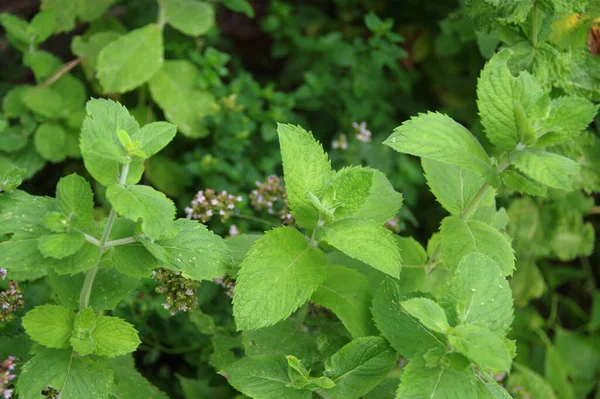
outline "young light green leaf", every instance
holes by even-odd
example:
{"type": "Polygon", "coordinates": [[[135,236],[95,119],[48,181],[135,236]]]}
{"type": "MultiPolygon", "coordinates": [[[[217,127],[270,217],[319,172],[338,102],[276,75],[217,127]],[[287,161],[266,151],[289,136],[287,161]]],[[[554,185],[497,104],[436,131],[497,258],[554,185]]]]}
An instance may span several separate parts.
{"type": "Polygon", "coordinates": [[[60,399],[79,399],[83,398],[96,399],[106,399],[110,393],[113,383],[113,371],[102,363],[94,361],[88,357],[80,357],[75,355],[72,350],[57,350],[42,348],[37,348],[33,358],[23,365],[17,384],[17,391],[19,397],[40,399],[44,398],[42,391],[48,388],[49,386],[60,392],[60,399]]]}
{"type": "Polygon", "coordinates": [[[62,259],[72,255],[79,251],[85,242],[85,238],[82,233],[74,232],[67,233],[60,233],[41,236],[38,242],[38,249],[44,257],[49,257],[57,259],[62,259]]]}
{"type": "Polygon", "coordinates": [[[163,41],[161,28],[155,24],[150,24],[142,28],[134,30],[106,45],[99,53],[97,65],[98,77],[105,92],[112,93],[123,93],[131,90],[148,81],[155,73],[159,71],[163,63],[163,41]]]}
{"type": "Polygon", "coordinates": [[[169,0],[166,5],[166,18],[168,23],[176,29],[189,36],[199,36],[208,32],[215,25],[215,12],[213,6],[207,2],[196,0],[169,0]]]}
{"type": "Polygon", "coordinates": [[[402,204],[402,195],[396,192],[383,173],[375,169],[360,167],[351,167],[335,172],[332,182],[334,198],[327,198],[323,200],[330,202],[332,206],[337,205],[334,216],[336,220],[348,217],[364,218],[379,224],[383,224],[396,215],[402,204]]]}
{"type": "Polygon", "coordinates": [[[372,309],[373,317],[377,327],[398,353],[407,358],[411,359],[419,353],[434,348],[445,348],[445,344],[444,340],[434,333],[425,328],[418,320],[408,314],[401,306],[401,302],[422,295],[416,294],[407,294],[402,292],[398,281],[388,278],[380,286],[377,291],[373,300],[372,309]]]}
{"type": "Polygon", "coordinates": [[[56,16],[53,10],[42,10],[33,17],[29,25],[29,31],[32,37],[32,41],[39,44],[45,41],[55,32],[56,28],[56,16]]]}
{"type": "Polygon", "coordinates": [[[574,161],[568,158],[554,153],[538,150],[522,150],[515,151],[511,157],[511,163],[528,176],[538,182],[551,187],[568,191],[571,190],[571,176],[579,171],[579,165],[574,161]]]}
{"type": "Polygon", "coordinates": [[[43,158],[54,163],[63,161],[67,156],[65,147],[66,137],[66,132],[60,125],[53,123],[44,123],[39,126],[34,135],[34,143],[37,151],[43,158]]]}
{"type": "Polygon", "coordinates": [[[93,193],[89,184],[86,179],[76,174],[72,174],[60,179],[57,185],[56,192],[56,198],[58,202],[60,210],[67,218],[71,227],[78,228],[84,226],[93,220],[93,210],[94,206],[93,197],[93,193]]]}
{"type": "Polygon", "coordinates": [[[299,359],[292,355],[287,355],[286,359],[288,363],[288,374],[291,384],[294,388],[302,389],[314,391],[320,388],[329,389],[335,386],[335,383],[327,377],[314,377],[310,375],[310,370],[307,370],[306,368],[299,359]]]}
{"type": "Polygon", "coordinates": [[[358,399],[368,392],[383,380],[388,373],[395,365],[397,356],[382,337],[362,337],[354,340],[343,347],[325,362],[325,375],[333,380],[335,386],[326,391],[335,399],[358,399]]]}
{"type": "Polygon", "coordinates": [[[306,131],[299,126],[284,124],[279,124],[278,129],[287,193],[293,215],[299,226],[307,228],[314,228],[317,224],[319,217],[309,198],[309,193],[320,199],[329,187],[331,179],[331,165],[319,142],[314,139],[311,133],[306,131]]]}
{"type": "Polygon", "coordinates": [[[168,262],[165,266],[174,270],[181,271],[184,277],[196,280],[211,280],[218,277],[222,277],[231,266],[232,260],[231,253],[222,238],[216,235],[199,222],[186,219],[177,219],[172,225],[177,234],[173,237],[160,240],[155,243],[165,249],[168,262]]]}
{"type": "MultiPolygon", "coordinates": [[[[129,113],[125,107],[118,103],[111,100],[101,99],[91,99],[86,105],[87,116],[84,121],[81,132],[81,152],[87,171],[99,182],[106,187],[118,182],[121,171],[121,157],[125,156],[125,152],[118,140],[117,132],[120,128],[131,135],[139,130],[139,126],[135,119],[129,113]],[[116,149],[116,154],[104,151],[97,151],[100,144],[116,149]]],[[[135,184],[140,180],[144,167],[142,157],[132,157],[127,178],[127,184],[135,184]]]]}
{"type": "Polygon", "coordinates": [[[528,195],[532,196],[536,196],[547,197],[547,191],[546,186],[540,184],[534,181],[523,175],[518,171],[508,169],[510,170],[505,170],[502,174],[502,180],[505,186],[509,189],[528,195]]]}
{"type": "Polygon", "coordinates": [[[96,349],[93,353],[102,356],[113,357],[126,354],[135,350],[141,342],[138,337],[138,333],[134,326],[119,318],[107,316],[97,316],[96,326],[92,333],[92,336],[96,344],[96,349]]]}
{"type": "Polygon", "coordinates": [[[410,315],[417,318],[423,325],[433,331],[441,333],[445,333],[450,329],[444,310],[433,300],[426,298],[413,298],[402,302],[400,304],[404,310],[410,315]]]}
{"type": "Polygon", "coordinates": [[[489,258],[478,253],[470,253],[463,258],[454,272],[453,276],[442,289],[438,302],[444,309],[451,325],[462,324],[474,324],[485,328],[502,337],[509,330],[513,317],[513,302],[510,289],[503,272],[498,264],[489,258]]]}
{"type": "Polygon", "coordinates": [[[285,356],[281,355],[255,355],[245,357],[227,367],[224,371],[228,378],[228,382],[239,391],[253,399],[310,399],[312,395],[311,391],[305,390],[301,390],[291,387],[291,382],[288,376],[288,365],[285,356]]]}
{"type": "Polygon", "coordinates": [[[440,399],[463,398],[479,398],[476,385],[477,379],[471,367],[454,367],[450,364],[439,364],[429,368],[422,353],[410,360],[403,373],[402,380],[397,392],[397,398],[419,398],[440,399]]]}
{"type": "Polygon", "coordinates": [[[13,43],[18,43],[22,45],[27,45],[30,41],[28,30],[28,23],[24,20],[17,16],[9,13],[0,13],[0,23],[4,28],[6,32],[8,39],[13,43]]]}
{"type": "Polygon", "coordinates": [[[139,142],[137,149],[145,154],[146,158],[148,158],[162,150],[175,136],[177,129],[175,125],[165,122],[155,122],[146,125],[136,132],[131,135],[131,139],[135,142],[139,142]]]}
{"type": "Polygon", "coordinates": [[[294,228],[282,227],[270,231],[258,240],[247,255],[238,274],[238,278],[233,303],[234,315],[238,329],[243,330],[254,329],[272,325],[288,316],[308,299],[325,279],[327,261],[325,255],[318,248],[310,247],[304,236],[294,228]]]}
{"type": "Polygon", "coordinates": [[[99,32],[88,35],[80,36],[74,36],[71,45],[71,50],[74,55],[82,58],[81,63],[86,77],[90,80],[94,79],[95,77],[98,56],[101,50],[108,44],[122,36],[121,32],[109,31],[107,32],[99,32]]]}
{"type": "Polygon", "coordinates": [[[54,270],[60,274],[74,274],[89,270],[91,268],[96,265],[99,260],[101,255],[99,247],[88,242],[84,242],[79,251],[70,256],[61,259],[54,262],[54,270]]]}
{"type": "Polygon", "coordinates": [[[92,335],[93,332],[97,325],[97,319],[93,309],[90,307],[80,311],[75,318],[72,336],[70,339],[71,346],[82,356],[86,356],[93,353],[96,349],[96,343],[92,335]]]}
{"type": "Polygon", "coordinates": [[[391,232],[383,227],[368,221],[361,219],[342,219],[317,229],[315,236],[318,241],[324,241],[346,254],[367,264],[393,277],[399,278],[401,265],[401,259],[397,244],[393,237],[391,232]]]}
{"type": "Polygon", "coordinates": [[[0,160],[0,192],[4,191],[9,192],[18,187],[22,182],[24,178],[26,171],[11,164],[7,162],[0,160]]]}
{"type": "Polygon", "coordinates": [[[584,98],[575,96],[566,96],[555,99],[551,103],[548,112],[548,116],[540,121],[540,125],[537,129],[538,139],[536,143],[536,147],[551,146],[563,143],[573,139],[581,133],[592,121],[596,115],[598,110],[598,106],[584,98]]]}
{"type": "Polygon", "coordinates": [[[106,197],[118,214],[135,222],[142,218],[142,232],[149,238],[153,240],[157,239],[167,231],[175,215],[175,207],[171,200],[161,193],[148,186],[133,185],[129,186],[123,186],[115,184],[108,187],[106,191],[106,197]]]}
{"type": "Polygon", "coordinates": [[[330,309],[337,315],[354,338],[377,334],[371,319],[370,307],[372,296],[372,291],[368,280],[360,272],[340,266],[329,266],[327,269],[327,278],[324,282],[311,297],[311,301],[330,309]]]}
{"type": "MultiPolygon", "coordinates": [[[[445,209],[453,215],[459,215],[473,200],[478,192],[485,183],[484,179],[471,171],[449,164],[430,159],[423,158],[421,161],[429,187],[436,198],[445,209]]],[[[492,205],[494,200],[494,190],[490,190],[479,203],[480,206],[492,205]]]]}
{"type": "Polygon", "coordinates": [[[209,133],[204,121],[204,117],[213,113],[217,106],[214,96],[208,91],[196,89],[197,81],[200,77],[200,72],[194,64],[185,60],[171,60],[165,62],[162,68],[149,80],[149,87],[153,100],[163,109],[166,119],[177,125],[178,130],[186,136],[193,138],[205,137],[209,133]]]}
{"type": "Polygon", "coordinates": [[[499,372],[503,371],[507,373],[510,369],[512,361],[512,357],[499,336],[483,328],[473,325],[459,325],[453,329],[451,333],[448,337],[450,344],[457,350],[476,363],[488,369],[499,372]]]}
{"type": "Polygon", "coordinates": [[[494,186],[498,186],[500,182],[499,177],[483,147],[468,130],[448,116],[437,113],[426,113],[412,118],[396,128],[392,134],[384,143],[399,152],[405,153],[454,165],[472,172],[484,178],[494,186]]]}
{"type": "Polygon", "coordinates": [[[75,315],[72,311],[63,307],[55,305],[44,305],[36,307],[25,315],[22,320],[23,327],[29,336],[35,341],[49,348],[65,348],[69,346],[69,340],[73,330],[75,315]]]}
{"type": "Polygon", "coordinates": [[[512,275],[515,267],[515,259],[512,247],[506,236],[487,224],[474,220],[466,222],[458,217],[454,216],[450,216],[442,220],[441,231],[442,256],[450,269],[455,269],[466,255],[476,252],[490,258],[500,266],[506,275],[512,275]]]}

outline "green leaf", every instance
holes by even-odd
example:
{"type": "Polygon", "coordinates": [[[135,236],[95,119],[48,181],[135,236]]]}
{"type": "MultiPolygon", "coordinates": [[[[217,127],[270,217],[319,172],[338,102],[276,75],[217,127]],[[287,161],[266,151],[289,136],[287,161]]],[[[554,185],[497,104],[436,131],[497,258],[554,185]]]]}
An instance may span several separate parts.
{"type": "Polygon", "coordinates": [[[329,266],[327,269],[327,277],[325,281],[311,297],[311,301],[330,309],[337,315],[354,338],[372,335],[375,335],[376,331],[371,320],[370,306],[372,297],[372,291],[368,280],[360,272],[340,266],[329,266]]]}
{"type": "Polygon", "coordinates": [[[476,363],[488,369],[508,372],[511,367],[512,357],[501,338],[493,333],[475,325],[459,325],[453,329],[451,333],[448,337],[450,344],[457,350],[476,363]]]}
{"type": "Polygon", "coordinates": [[[458,217],[451,216],[444,219],[441,226],[441,233],[442,255],[446,264],[450,269],[454,270],[466,255],[476,252],[490,258],[500,266],[506,275],[512,275],[515,268],[515,257],[511,245],[506,236],[487,224],[474,220],[466,222],[458,217]]]}
{"type": "Polygon", "coordinates": [[[311,364],[320,359],[320,354],[315,339],[306,331],[296,325],[296,323],[288,319],[280,322],[272,326],[255,330],[248,330],[243,332],[243,342],[246,355],[269,354],[279,354],[284,355],[293,354],[307,364],[311,364]]]}
{"type": "Polygon", "coordinates": [[[396,242],[393,237],[391,232],[383,227],[361,219],[342,219],[317,229],[315,236],[318,241],[324,241],[346,254],[367,264],[393,277],[399,278],[401,265],[401,257],[396,242]]]}
{"type": "Polygon", "coordinates": [[[63,307],[55,305],[44,305],[36,307],[25,315],[22,320],[23,327],[28,335],[35,341],[49,348],[65,348],[69,346],[69,339],[73,330],[75,315],[72,311],[63,307]]]}
{"type": "Polygon", "coordinates": [[[193,138],[205,137],[209,133],[204,121],[204,117],[213,113],[217,106],[214,96],[208,91],[197,89],[197,82],[200,77],[200,72],[194,64],[185,60],[172,60],[165,62],[162,68],[149,80],[149,87],[153,100],[163,109],[166,119],[177,125],[178,130],[186,136],[193,138]]]}
{"type": "Polygon", "coordinates": [[[23,64],[31,68],[38,83],[42,82],[56,72],[62,65],[62,61],[55,55],[46,51],[40,50],[35,51],[24,54],[23,59],[23,64]]]}
{"type": "Polygon", "coordinates": [[[538,150],[521,150],[513,152],[511,159],[511,163],[528,176],[534,180],[550,187],[569,191],[571,188],[571,176],[579,171],[579,165],[574,161],[568,158],[554,153],[538,150]]]}
{"type": "Polygon", "coordinates": [[[234,396],[233,389],[226,385],[211,386],[211,382],[209,377],[198,379],[187,378],[180,375],[176,375],[182,388],[185,399],[199,399],[222,398],[229,398],[234,396]]]}
{"type": "Polygon", "coordinates": [[[26,172],[25,170],[12,165],[7,162],[0,160],[0,192],[5,191],[9,192],[18,187],[22,182],[26,172]]]}
{"type": "Polygon", "coordinates": [[[205,1],[191,0],[170,0],[166,6],[166,19],[168,23],[176,29],[187,35],[196,37],[207,33],[215,25],[215,12],[213,6],[205,1]]]}
{"type": "Polygon", "coordinates": [[[96,343],[96,349],[93,353],[102,356],[113,357],[126,354],[135,351],[138,346],[141,342],[138,337],[138,333],[134,326],[119,318],[107,316],[97,316],[96,328],[92,331],[92,336],[96,343]]]}
{"type": "MultiPolygon", "coordinates": [[[[139,279],[124,275],[114,268],[106,268],[100,267],[97,272],[92,289],[90,297],[90,306],[97,311],[110,310],[114,309],[126,297],[134,294],[135,290],[140,283],[139,279]]],[[[59,275],[55,273],[50,273],[48,280],[53,293],[60,304],[73,310],[78,310],[79,302],[79,298],[84,279],[84,274],[78,274],[73,276],[67,275],[59,275]]]]}
{"type": "Polygon", "coordinates": [[[142,186],[138,185],[124,186],[115,184],[108,187],[106,191],[106,197],[118,214],[135,222],[142,218],[142,230],[144,234],[152,240],[157,239],[165,233],[168,229],[175,216],[175,206],[165,195],[149,186],[142,186]]]}
{"type": "Polygon", "coordinates": [[[332,183],[335,199],[328,199],[332,206],[337,206],[334,215],[335,219],[340,219],[348,217],[364,218],[379,224],[383,224],[396,215],[402,204],[402,195],[396,192],[383,173],[375,169],[360,167],[351,167],[335,172],[332,183]]]}
{"type": "Polygon", "coordinates": [[[329,187],[332,173],[330,163],[319,142],[314,139],[311,133],[306,131],[299,126],[284,124],[278,124],[278,131],[282,156],[286,189],[292,212],[296,221],[301,227],[314,228],[319,218],[317,212],[309,198],[309,193],[320,199],[329,187]]]}
{"type": "Polygon", "coordinates": [[[70,339],[71,346],[82,356],[86,356],[93,353],[96,349],[96,344],[92,334],[97,325],[97,319],[93,309],[90,307],[82,310],[76,315],[73,329],[73,333],[70,339]]]}
{"type": "Polygon", "coordinates": [[[97,264],[101,255],[99,247],[85,241],[80,250],[74,254],[65,258],[63,258],[59,261],[55,261],[54,266],[56,272],[60,274],[74,274],[89,270],[97,264]]]}
{"type": "Polygon", "coordinates": [[[123,93],[131,90],[148,81],[155,73],[159,71],[163,63],[163,41],[161,28],[155,24],[150,24],[142,28],[134,30],[106,45],[99,53],[97,67],[99,80],[106,93],[123,93]]]}
{"type": "Polygon", "coordinates": [[[514,396],[519,395],[523,395],[533,397],[538,396],[536,397],[551,399],[557,399],[557,397],[552,389],[552,388],[544,378],[532,370],[518,363],[515,363],[513,372],[511,373],[506,385],[507,387],[507,391],[514,396]]]}
{"type": "Polygon", "coordinates": [[[444,310],[433,300],[426,298],[414,298],[401,302],[402,309],[410,315],[419,319],[420,323],[431,330],[441,333],[446,333],[450,328],[444,310]]]}
{"type": "Polygon", "coordinates": [[[33,143],[28,143],[25,147],[18,151],[10,154],[5,154],[0,153],[0,158],[10,162],[20,168],[26,170],[25,179],[30,179],[31,177],[45,166],[46,162],[36,151],[33,143]]]}
{"type": "Polygon", "coordinates": [[[85,238],[82,233],[74,232],[69,233],[60,233],[47,235],[40,237],[38,244],[38,249],[44,257],[51,257],[57,259],[62,259],[72,255],[79,251],[85,242],[85,238]]]}
{"type": "Polygon", "coordinates": [[[310,370],[307,370],[306,368],[299,359],[292,355],[287,355],[286,359],[288,363],[288,375],[291,381],[291,385],[296,388],[314,391],[320,388],[329,389],[335,386],[335,383],[327,377],[315,377],[310,375],[310,370]]]}
{"type": "Polygon", "coordinates": [[[100,17],[114,4],[116,0],[78,0],[77,15],[79,19],[86,22],[90,22],[100,17]]]}
{"type": "Polygon", "coordinates": [[[29,140],[28,137],[29,136],[28,132],[18,126],[7,126],[4,130],[0,132],[0,145],[4,152],[12,153],[18,151],[22,149],[27,145],[29,140]]]}
{"type": "Polygon", "coordinates": [[[546,290],[546,285],[542,274],[533,260],[527,258],[517,263],[519,264],[513,277],[510,281],[510,284],[514,297],[516,307],[523,307],[532,299],[540,298],[546,290]]]}
{"type": "Polygon", "coordinates": [[[260,399],[310,399],[313,394],[309,391],[296,389],[290,386],[291,382],[288,376],[288,365],[286,359],[283,355],[253,355],[241,359],[226,368],[225,373],[228,377],[228,382],[239,391],[251,398],[260,399]]]}
{"type": "Polygon", "coordinates": [[[164,122],[156,122],[146,125],[130,136],[134,142],[139,142],[137,149],[145,154],[145,157],[148,158],[162,150],[175,136],[177,129],[175,125],[164,122]]]}
{"type": "Polygon", "coordinates": [[[246,255],[257,240],[261,238],[263,234],[243,234],[235,236],[229,236],[224,240],[232,254],[233,260],[232,266],[230,270],[227,270],[227,274],[233,278],[237,278],[237,274],[246,255]]]}
{"type": "Polygon", "coordinates": [[[399,354],[409,359],[414,358],[418,353],[427,351],[432,348],[445,348],[445,341],[427,329],[401,307],[400,303],[411,298],[422,296],[422,294],[406,294],[401,291],[399,283],[395,280],[388,278],[381,285],[378,289],[373,300],[372,309],[373,316],[376,326],[399,354]]]}
{"type": "Polygon", "coordinates": [[[502,174],[502,180],[504,184],[507,188],[527,195],[536,196],[547,197],[547,191],[546,186],[538,184],[527,177],[523,175],[517,171],[513,170],[505,170],[502,174]]]}
{"type": "Polygon", "coordinates": [[[7,36],[12,43],[16,42],[22,45],[27,45],[30,41],[28,30],[28,23],[24,20],[17,16],[7,13],[0,13],[0,23],[4,28],[6,32],[7,36]]]}
{"type": "Polygon", "coordinates": [[[399,152],[405,153],[454,165],[472,172],[482,177],[495,186],[499,185],[499,177],[484,149],[468,130],[448,116],[437,113],[426,113],[412,118],[396,128],[392,134],[384,143],[399,152]]]}
{"type": "Polygon", "coordinates": [[[76,174],[72,174],[60,179],[57,185],[56,192],[56,198],[58,201],[60,211],[68,218],[70,227],[79,228],[84,226],[93,220],[93,210],[94,206],[93,197],[93,193],[89,184],[86,179],[76,174]]]}
{"type": "Polygon", "coordinates": [[[474,324],[488,329],[499,336],[504,336],[510,327],[513,317],[513,302],[510,289],[503,273],[498,264],[489,258],[478,253],[471,253],[464,257],[454,272],[453,276],[442,289],[438,302],[444,309],[451,325],[462,324],[474,324]]]}
{"type": "Polygon", "coordinates": [[[231,253],[222,238],[216,235],[199,222],[186,219],[177,219],[173,224],[173,229],[178,232],[174,237],[157,241],[158,245],[165,249],[168,262],[165,266],[175,270],[181,271],[184,277],[196,280],[211,280],[218,277],[222,277],[231,266],[232,260],[231,253]]]}
{"type": "MultiPolygon", "coordinates": [[[[425,158],[421,161],[424,170],[428,185],[438,201],[445,209],[453,215],[458,215],[466,209],[469,204],[473,201],[477,193],[485,183],[484,179],[476,174],[466,169],[462,169],[457,166],[425,158]]],[[[490,190],[479,203],[479,206],[486,206],[493,205],[494,201],[494,190],[490,190]]]]}
{"type": "Polygon", "coordinates": [[[69,0],[42,0],[41,5],[41,10],[50,10],[55,14],[56,22],[56,33],[71,31],[75,26],[78,2],[69,0]]]}
{"type": "Polygon", "coordinates": [[[573,139],[586,129],[593,120],[596,115],[598,110],[598,106],[584,98],[575,96],[566,96],[555,99],[551,102],[547,117],[541,121],[540,125],[537,130],[538,139],[535,146],[550,146],[560,144],[573,139]]]}
{"type": "Polygon", "coordinates": [[[167,395],[162,392],[154,386],[136,370],[135,363],[132,356],[120,356],[109,361],[108,365],[114,372],[114,384],[111,393],[116,398],[139,399],[168,399],[167,395]]]}
{"type": "MultiPolygon", "coordinates": [[[[22,93],[28,90],[29,86],[24,85],[16,86],[6,93],[2,100],[2,110],[6,118],[16,118],[21,116],[27,112],[27,108],[21,99],[22,93]]],[[[8,14],[0,14],[0,21],[2,21],[1,17],[8,14]]]]}
{"type": "MultiPolygon", "coordinates": [[[[135,119],[129,113],[125,107],[118,103],[111,100],[99,99],[92,99],[86,103],[87,116],[84,121],[81,132],[81,151],[86,170],[99,182],[106,187],[118,182],[121,171],[121,165],[119,156],[124,156],[125,152],[118,140],[117,132],[120,128],[131,135],[139,130],[139,126],[135,119]],[[100,143],[117,149],[117,156],[97,150],[100,143]]],[[[132,157],[127,178],[127,184],[136,184],[140,179],[144,169],[142,157],[132,157]]]]}
{"type": "Polygon", "coordinates": [[[382,337],[364,337],[355,339],[343,347],[325,362],[325,375],[334,381],[336,386],[326,391],[336,399],[358,399],[379,384],[395,365],[397,356],[382,337]]]}
{"type": "Polygon", "coordinates": [[[246,0],[224,0],[223,5],[233,11],[242,13],[246,15],[247,17],[252,18],[256,15],[251,4],[246,0]]]}
{"type": "Polygon", "coordinates": [[[54,120],[59,118],[63,109],[63,100],[59,93],[51,87],[44,87],[39,86],[35,87],[28,87],[21,92],[21,100],[26,107],[34,113],[45,119],[54,120]]]}
{"type": "Polygon", "coordinates": [[[87,78],[91,80],[95,78],[98,56],[101,50],[108,44],[122,36],[120,32],[109,31],[107,32],[100,32],[83,36],[74,36],[71,45],[71,50],[74,55],[82,58],[81,63],[87,78]]]}
{"type": "Polygon", "coordinates": [[[39,44],[45,41],[55,32],[56,28],[56,16],[53,10],[46,10],[45,11],[41,11],[34,16],[29,25],[29,31],[32,37],[32,41],[39,44]]]}
{"type": "Polygon", "coordinates": [[[34,142],[36,149],[43,158],[54,163],[63,161],[66,157],[66,151],[65,147],[66,137],[66,132],[60,125],[53,123],[44,123],[39,126],[35,133],[34,142]]]}
{"type": "Polygon", "coordinates": [[[270,231],[257,241],[245,258],[239,273],[233,303],[233,308],[237,329],[242,330],[255,329],[272,325],[288,316],[308,299],[325,279],[327,261],[325,255],[318,248],[310,247],[304,236],[294,228],[282,227],[270,231]]]}
{"type": "Polygon", "coordinates": [[[460,368],[445,364],[429,367],[426,363],[423,353],[408,362],[405,368],[402,376],[402,380],[397,392],[397,398],[419,398],[442,399],[465,398],[479,398],[476,387],[477,379],[471,367],[464,367],[460,368]]]}
{"type": "Polygon", "coordinates": [[[46,396],[41,393],[49,386],[59,391],[61,399],[79,399],[83,398],[96,399],[106,399],[110,393],[113,383],[113,372],[102,363],[93,360],[88,357],[78,357],[70,350],[56,350],[41,348],[36,348],[34,357],[23,366],[17,384],[17,393],[23,398],[42,399],[46,396]]]}

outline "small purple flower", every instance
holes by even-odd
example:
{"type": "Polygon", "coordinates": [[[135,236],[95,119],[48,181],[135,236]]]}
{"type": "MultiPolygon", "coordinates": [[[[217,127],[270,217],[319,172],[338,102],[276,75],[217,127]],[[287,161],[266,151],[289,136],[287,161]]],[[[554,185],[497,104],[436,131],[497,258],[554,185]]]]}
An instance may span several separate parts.
{"type": "Polygon", "coordinates": [[[367,129],[367,125],[365,121],[362,121],[359,125],[356,121],[352,125],[356,132],[356,138],[360,141],[364,143],[370,143],[372,140],[372,132],[367,129]]]}

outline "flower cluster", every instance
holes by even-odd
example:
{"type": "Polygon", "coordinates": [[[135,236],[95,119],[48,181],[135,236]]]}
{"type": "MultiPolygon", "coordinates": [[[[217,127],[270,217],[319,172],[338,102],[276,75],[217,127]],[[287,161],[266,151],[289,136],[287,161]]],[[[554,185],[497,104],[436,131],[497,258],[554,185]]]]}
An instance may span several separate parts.
{"type": "Polygon", "coordinates": [[[3,281],[6,278],[7,274],[7,270],[4,268],[0,268],[0,279],[1,277],[3,281]]]}
{"type": "Polygon", "coordinates": [[[279,215],[283,224],[289,225],[293,223],[294,219],[289,210],[289,204],[286,192],[279,177],[274,175],[270,175],[265,182],[256,181],[257,188],[252,191],[249,197],[251,206],[258,211],[266,211],[271,215],[279,215]]]}
{"type": "Polygon", "coordinates": [[[196,292],[200,285],[199,282],[184,278],[180,272],[171,270],[164,268],[152,272],[155,281],[160,284],[154,289],[157,293],[165,295],[166,301],[162,306],[173,315],[180,311],[186,312],[191,311],[198,307],[198,302],[196,296],[196,292]]]}
{"type": "Polygon", "coordinates": [[[226,293],[229,297],[233,298],[234,293],[236,284],[235,280],[231,279],[229,276],[225,275],[224,277],[219,278],[215,278],[213,281],[217,284],[227,289],[226,293]]]}
{"type": "Polygon", "coordinates": [[[15,280],[11,280],[9,284],[8,290],[0,292],[0,323],[8,322],[12,321],[15,317],[15,312],[24,307],[24,302],[22,298],[23,292],[19,285],[15,280]]]}
{"type": "Polygon", "coordinates": [[[336,149],[345,150],[348,148],[348,141],[347,137],[344,133],[340,133],[339,136],[332,141],[332,149],[336,149]]]}
{"type": "Polygon", "coordinates": [[[242,201],[242,197],[229,194],[224,190],[217,194],[214,189],[206,189],[198,192],[190,204],[190,206],[185,208],[185,211],[188,218],[192,219],[199,220],[203,223],[207,223],[213,216],[219,215],[222,222],[227,221],[234,211],[236,203],[242,201]]]}
{"type": "Polygon", "coordinates": [[[12,356],[10,356],[0,364],[0,394],[2,394],[4,399],[8,399],[12,397],[13,389],[7,389],[7,387],[11,381],[15,378],[15,374],[13,372],[15,365],[14,360],[16,359],[12,356]]]}
{"type": "Polygon", "coordinates": [[[372,140],[372,135],[371,131],[367,130],[365,121],[364,121],[359,124],[360,123],[354,122],[352,125],[356,132],[356,138],[360,141],[364,143],[370,143],[372,140]]]}

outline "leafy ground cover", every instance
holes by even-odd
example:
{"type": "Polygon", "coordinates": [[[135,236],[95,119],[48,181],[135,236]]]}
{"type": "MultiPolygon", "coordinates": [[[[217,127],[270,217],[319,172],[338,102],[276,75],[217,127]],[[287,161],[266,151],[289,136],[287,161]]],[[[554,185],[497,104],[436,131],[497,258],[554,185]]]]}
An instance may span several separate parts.
{"type": "Polygon", "coordinates": [[[598,255],[595,246],[600,210],[595,197],[600,190],[600,142],[597,119],[600,88],[600,3],[592,0],[488,0],[417,2],[362,1],[204,0],[44,0],[4,2],[0,9],[0,392],[7,398],[333,398],[337,399],[422,398],[600,398],[600,307],[598,255]]]}

